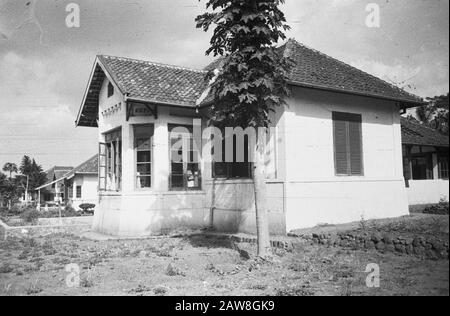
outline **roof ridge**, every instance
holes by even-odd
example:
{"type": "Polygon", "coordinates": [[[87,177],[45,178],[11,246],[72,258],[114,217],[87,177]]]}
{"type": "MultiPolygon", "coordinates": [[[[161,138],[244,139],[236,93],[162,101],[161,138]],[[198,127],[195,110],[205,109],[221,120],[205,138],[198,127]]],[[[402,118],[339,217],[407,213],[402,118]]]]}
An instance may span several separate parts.
{"type": "Polygon", "coordinates": [[[143,60],[132,58],[116,56],[106,55],[98,55],[105,58],[111,58],[121,60],[132,61],[130,62],[144,63],[150,65],[158,66],[163,67],[175,69],[183,70],[201,73],[206,73],[207,71],[187,67],[179,66],[168,64],[143,60]]]}
{"type": "MultiPolygon", "coordinates": [[[[409,120],[408,118],[402,117],[403,120],[408,123],[414,125],[427,129],[434,132],[438,132],[438,131],[429,126],[428,126],[424,123],[417,120],[415,121],[409,120]]],[[[439,135],[441,135],[445,137],[449,138],[449,136],[445,135],[440,133],[439,135]]]]}
{"type": "Polygon", "coordinates": [[[418,100],[419,101],[423,101],[423,99],[405,90],[374,75],[369,73],[349,64],[329,55],[311,47],[302,43],[298,42],[295,38],[291,38],[284,44],[286,45],[289,43],[303,47],[312,51],[319,54],[320,55],[333,60],[342,65],[349,67],[351,67],[361,73],[367,75],[388,85],[392,88],[396,89],[403,92],[407,94],[411,97],[418,100]]]}

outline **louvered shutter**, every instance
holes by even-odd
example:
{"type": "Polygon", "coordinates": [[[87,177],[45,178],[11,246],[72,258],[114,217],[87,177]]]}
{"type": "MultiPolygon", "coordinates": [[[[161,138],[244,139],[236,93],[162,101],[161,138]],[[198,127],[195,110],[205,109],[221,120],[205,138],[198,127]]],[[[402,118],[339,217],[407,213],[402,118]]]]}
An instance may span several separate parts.
{"type": "Polygon", "coordinates": [[[352,175],[356,176],[363,175],[362,127],[362,116],[357,114],[333,112],[334,138],[335,164],[337,175],[352,175]]]}
{"type": "Polygon", "coordinates": [[[351,175],[355,175],[358,176],[363,174],[363,166],[362,161],[363,163],[362,150],[362,124],[360,116],[354,116],[348,121],[349,127],[349,142],[350,146],[349,150],[350,160],[350,169],[351,175]]]}
{"type": "Polygon", "coordinates": [[[348,146],[347,129],[347,125],[345,121],[339,120],[334,120],[334,141],[335,161],[336,175],[347,175],[349,170],[348,157],[348,146]]]}

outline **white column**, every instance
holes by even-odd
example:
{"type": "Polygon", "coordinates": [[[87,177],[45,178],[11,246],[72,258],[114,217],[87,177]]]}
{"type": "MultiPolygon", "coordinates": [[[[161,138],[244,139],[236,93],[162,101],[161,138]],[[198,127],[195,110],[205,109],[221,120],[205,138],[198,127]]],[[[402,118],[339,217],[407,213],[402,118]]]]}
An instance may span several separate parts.
{"type": "Polygon", "coordinates": [[[433,153],[432,155],[433,171],[433,176],[434,180],[438,180],[439,178],[439,170],[438,157],[437,153],[433,153]]]}
{"type": "Polygon", "coordinates": [[[135,164],[134,149],[133,132],[132,130],[133,126],[127,122],[123,124],[122,129],[122,193],[129,193],[135,191],[135,184],[134,180],[135,176],[135,164]]]}
{"type": "Polygon", "coordinates": [[[169,190],[169,176],[170,172],[169,149],[169,137],[168,124],[162,120],[159,120],[155,122],[154,136],[153,139],[153,164],[152,168],[153,176],[153,186],[154,190],[160,192],[164,192],[169,190]]]}

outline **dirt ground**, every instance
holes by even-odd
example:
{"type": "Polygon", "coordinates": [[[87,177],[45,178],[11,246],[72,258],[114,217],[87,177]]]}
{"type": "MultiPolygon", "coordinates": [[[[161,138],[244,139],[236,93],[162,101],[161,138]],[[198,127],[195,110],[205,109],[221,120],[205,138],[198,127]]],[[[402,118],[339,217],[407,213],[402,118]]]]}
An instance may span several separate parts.
{"type": "Polygon", "coordinates": [[[292,295],[299,296],[332,295],[346,296],[367,295],[449,295],[449,260],[429,261],[407,256],[348,250],[299,243],[292,252],[277,250],[272,262],[262,262],[254,257],[256,250],[252,244],[235,245],[228,239],[215,236],[205,236],[127,241],[107,241],[97,242],[70,235],[53,235],[35,239],[13,239],[0,243],[0,295],[194,295],[203,296],[292,295]],[[366,283],[366,266],[373,263],[379,264],[381,283],[379,288],[367,288],[366,283]],[[80,280],[78,288],[67,286],[77,284],[75,274],[65,271],[72,263],[80,268],[80,280]]]}

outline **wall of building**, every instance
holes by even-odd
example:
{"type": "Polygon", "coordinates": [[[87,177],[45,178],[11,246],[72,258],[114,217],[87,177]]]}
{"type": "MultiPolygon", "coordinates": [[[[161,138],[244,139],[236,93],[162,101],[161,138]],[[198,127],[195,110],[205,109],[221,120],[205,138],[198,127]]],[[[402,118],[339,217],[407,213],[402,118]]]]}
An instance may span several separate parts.
{"type": "Polygon", "coordinates": [[[408,214],[408,205],[402,170],[402,155],[399,107],[392,102],[309,89],[295,88],[286,108],[285,127],[286,150],[285,154],[286,174],[286,186],[287,230],[314,226],[320,224],[337,224],[365,219],[395,217],[408,214]],[[343,177],[335,175],[332,111],[362,114],[362,130],[364,177],[343,177]]]}
{"type": "Polygon", "coordinates": [[[86,203],[91,204],[95,204],[98,208],[98,175],[95,174],[89,175],[88,174],[84,175],[77,174],[73,180],[72,194],[73,198],[71,199],[72,205],[76,210],[79,210],[79,206],[86,203]],[[77,186],[81,186],[81,198],[77,198],[77,186]]]}
{"type": "MultiPolygon", "coordinates": [[[[192,125],[196,113],[192,110],[159,106],[157,120],[152,116],[130,117],[127,123],[125,101],[116,86],[116,94],[108,99],[107,94],[108,79],[104,81],[100,97],[99,142],[105,141],[103,134],[122,126],[122,192],[100,192],[99,205],[94,218],[94,230],[107,234],[130,236],[142,236],[186,228],[202,228],[212,226],[221,231],[234,232],[256,232],[253,185],[250,180],[235,180],[213,183],[212,178],[211,163],[202,160],[201,165],[203,182],[202,191],[172,192],[169,189],[170,162],[169,157],[169,124],[192,125]],[[135,186],[135,160],[133,124],[154,124],[153,151],[152,190],[137,190],[135,186]]],[[[268,150],[267,172],[271,180],[269,204],[272,232],[285,234],[285,222],[283,198],[284,185],[276,180],[283,176],[283,161],[277,161],[278,152],[285,146],[276,129],[268,139],[268,150]]],[[[281,122],[282,110],[273,116],[273,122],[281,122]]]]}
{"type": "Polygon", "coordinates": [[[437,204],[442,200],[449,201],[449,180],[409,180],[409,187],[407,190],[409,205],[413,206],[433,204],[437,204]]]}

